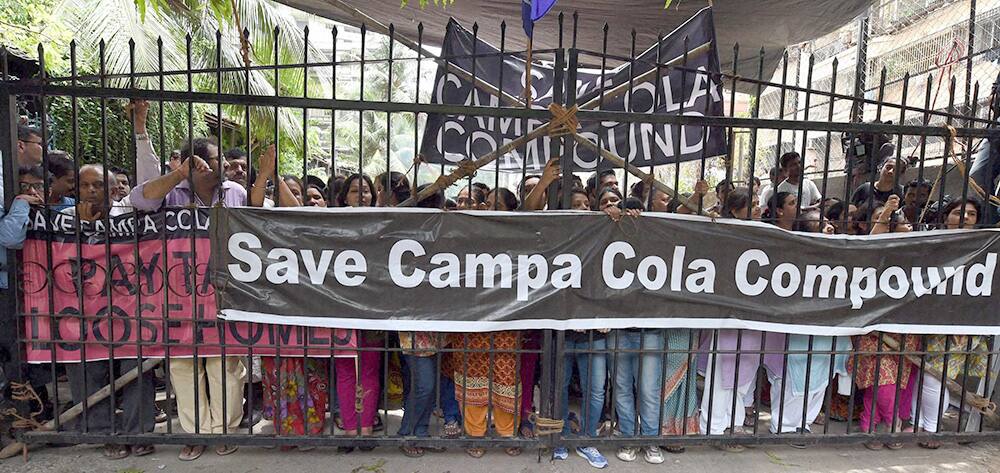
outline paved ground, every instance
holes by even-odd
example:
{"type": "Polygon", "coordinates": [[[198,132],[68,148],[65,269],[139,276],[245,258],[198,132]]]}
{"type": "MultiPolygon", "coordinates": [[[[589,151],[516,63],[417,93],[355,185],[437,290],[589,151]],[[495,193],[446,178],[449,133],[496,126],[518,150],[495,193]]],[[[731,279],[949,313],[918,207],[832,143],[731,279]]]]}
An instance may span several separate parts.
{"type": "MultiPolygon", "coordinates": [[[[143,458],[109,461],[102,458],[98,449],[92,445],[40,450],[32,453],[30,461],[25,463],[19,457],[0,462],[0,472],[133,473],[175,472],[180,473],[224,472],[243,473],[341,472],[350,473],[470,473],[503,472],[507,473],[556,472],[584,473],[591,470],[580,458],[574,457],[562,462],[551,462],[545,459],[539,464],[535,452],[527,452],[513,459],[500,451],[491,451],[482,459],[474,460],[459,450],[427,455],[419,459],[409,459],[394,449],[384,448],[368,453],[339,454],[333,449],[318,449],[307,452],[283,452],[255,447],[244,447],[234,455],[220,458],[210,451],[197,461],[188,463],[177,461],[178,446],[161,446],[155,454],[143,458]]],[[[724,453],[708,447],[689,448],[687,453],[668,456],[664,465],[647,465],[641,459],[629,465],[611,457],[609,471],[650,472],[657,471],[762,473],[767,472],[888,473],[975,472],[1000,473],[1000,444],[978,443],[968,446],[948,444],[936,452],[909,446],[899,451],[871,452],[860,446],[828,446],[799,450],[788,447],[758,447],[739,454],[724,453]]]]}

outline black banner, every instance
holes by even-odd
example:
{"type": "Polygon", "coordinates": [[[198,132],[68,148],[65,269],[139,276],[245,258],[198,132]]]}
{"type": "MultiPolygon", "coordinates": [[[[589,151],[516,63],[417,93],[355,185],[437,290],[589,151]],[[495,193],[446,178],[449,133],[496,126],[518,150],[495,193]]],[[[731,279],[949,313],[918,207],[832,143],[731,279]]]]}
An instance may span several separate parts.
{"type": "Polygon", "coordinates": [[[1000,334],[1000,299],[992,296],[1000,239],[998,230],[939,231],[862,237],[795,233],[757,222],[710,220],[704,217],[649,213],[613,224],[604,214],[587,212],[444,212],[427,209],[214,209],[212,274],[224,319],[325,327],[397,330],[472,331],[537,328],[566,329],[649,327],[744,328],[822,335],[853,335],[875,330],[914,333],[1000,334]]]}
{"type": "MultiPolygon", "coordinates": [[[[577,69],[576,100],[581,104],[633,79],[633,91],[604,101],[601,110],[644,113],[724,116],[722,84],[719,76],[693,71],[720,72],[711,8],[706,8],[636,58],[634,75],[627,64],[602,74],[600,70],[577,69]],[[654,68],[656,63],[666,63],[707,43],[711,45],[707,53],[690,55],[682,68],[663,69],[643,82],[635,79],[654,68]]],[[[580,134],[636,165],[658,165],[722,155],[727,152],[725,129],[716,127],[656,125],[648,123],[582,122],[580,134]]],[[[543,125],[540,120],[428,114],[420,151],[427,162],[453,164],[464,159],[485,155],[543,125]]],[[[448,25],[441,54],[449,63],[473,74],[476,78],[514,97],[523,97],[525,85],[525,61],[505,53],[501,60],[500,51],[481,40],[452,20],[448,25]]],[[[473,82],[439,66],[432,91],[432,104],[499,106],[501,101],[497,96],[474,86],[473,82]]],[[[499,158],[500,170],[520,171],[525,160],[527,169],[541,169],[552,154],[552,138],[545,136],[499,158]]],[[[533,107],[545,109],[552,103],[556,71],[547,65],[533,64],[531,70],[533,107]]],[[[596,154],[582,147],[574,147],[574,170],[594,169],[598,160],[596,154]]]]}

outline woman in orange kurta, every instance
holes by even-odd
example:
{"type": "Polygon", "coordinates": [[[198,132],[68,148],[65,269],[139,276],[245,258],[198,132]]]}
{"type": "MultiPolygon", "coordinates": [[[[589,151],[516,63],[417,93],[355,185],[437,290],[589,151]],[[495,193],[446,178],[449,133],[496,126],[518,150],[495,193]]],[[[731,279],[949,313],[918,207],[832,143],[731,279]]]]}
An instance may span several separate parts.
{"type": "MultiPolygon", "coordinates": [[[[518,420],[516,415],[520,409],[521,388],[517,370],[518,354],[514,352],[520,345],[520,333],[516,331],[452,334],[451,346],[462,351],[454,353],[453,363],[456,400],[461,408],[465,431],[471,437],[483,437],[486,433],[489,410],[492,406],[492,417],[497,433],[502,437],[513,437],[518,420]]],[[[481,448],[469,448],[467,453],[479,459],[486,451],[481,448]]],[[[520,448],[507,448],[507,453],[514,456],[520,453],[520,448]]]]}

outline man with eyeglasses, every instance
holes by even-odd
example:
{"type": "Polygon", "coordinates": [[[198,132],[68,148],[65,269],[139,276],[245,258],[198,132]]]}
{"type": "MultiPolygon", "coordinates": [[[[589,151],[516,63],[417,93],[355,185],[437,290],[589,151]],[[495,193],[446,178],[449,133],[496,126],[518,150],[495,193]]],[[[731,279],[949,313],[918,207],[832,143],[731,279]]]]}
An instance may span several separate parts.
{"type": "MultiPolygon", "coordinates": [[[[44,186],[46,175],[41,167],[35,166],[28,168],[21,168],[18,175],[19,192],[5,213],[2,198],[0,202],[0,244],[3,248],[0,252],[0,310],[7,310],[10,293],[8,289],[8,267],[7,250],[16,250],[21,249],[25,240],[29,219],[30,205],[41,205],[43,201],[44,186]]],[[[52,418],[52,405],[49,401],[48,390],[44,387],[50,380],[47,370],[28,368],[26,372],[28,380],[39,396],[41,406],[31,404],[31,411],[42,409],[41,420],[52,418]]]]}
{"type": "Polygon", "coordinates": [[[17,134],[18,166],[25,168],[41,165],[44,144],[41,132],[38,128],[22,125],[18,125],[17,134]]]}
{"type": "MultiPolygon", "coordinates": [[[[43,198],[45,174],[41,167],[22,168],[19,173],[19,193],[14,199],[11,207],[0,220],[0,245],[7,249],[20,249],[26,237],[30,205],[43,205],[43,198]]],[[[6,253],[0,251],[0,289],[6,290],[7,286],[6,263],[6,253]]],[[[2,202],[0,202],[0,212],[2,212],[2,202]]]]}

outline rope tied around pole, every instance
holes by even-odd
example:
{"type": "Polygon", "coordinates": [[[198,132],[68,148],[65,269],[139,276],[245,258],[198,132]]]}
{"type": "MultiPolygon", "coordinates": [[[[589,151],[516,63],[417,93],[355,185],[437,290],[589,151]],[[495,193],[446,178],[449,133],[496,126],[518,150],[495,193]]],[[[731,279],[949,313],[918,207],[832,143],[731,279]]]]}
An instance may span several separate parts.
{"type": "Polygon", "coordinates": [[[558,104],[554,103],[549,105],[548,109],[554,118],[550,121],[549,137],[555,137],[569,135],[575,133],[579,127],[579,123],[575,116],[579,106],[574,105],[569,110],[558,104]]]}
{"type": "Polygon", "coordinates": [[[11,382],[11,399],[17,401],[28,401],[37,403],[39,410],[30,412],[27,417],[21,416],[16,408],[10,408],[3,410],[0,414],[13,419],[12,427],[16,429],[45,430],[43,424],[34,418],[42,414],[44,408],[44,404],[37,393],[29,383],[25,383],[11,382]]]}
{"type": "Polygon", "coordinates": [[[435,191],[446,189],[462,178],[470,176],[474,176],[478,168],[475,164],[475,162],[469,159],[464,159],[456,164],[459,172],[455,172],[445,175],[440,175],[434,182],[435,191]]]}
{"type": "MultiPolygon", "coordinates": [[[[957,136],[957,132],[955,128],[949,124],[942,125],[947,132],[948,136],[945,142],[945,158],[942,162],[938,175],[928,196],[932,197],[937,194],[945,176],[947,161],[947,157],[953,157],[954,142],[957,136]]],[[[930,197],[921,212],[917,222],[923,222],[926,214],[929,209],[932,202],[930,197]]]]}
{"type": "Polygon", "coordinates": [[[560,419],[554,419],[542,417],[536,413],[532,413],[529,417],[530,422],[534,425],[534,433],[537,435],[549,435],[558,434],[562,432],[564,428],[564,420],[560,419]]]}

